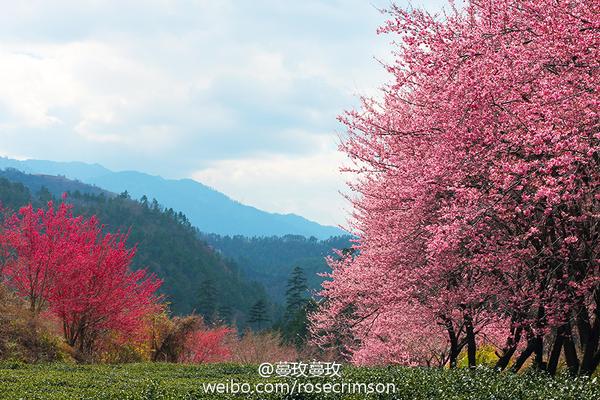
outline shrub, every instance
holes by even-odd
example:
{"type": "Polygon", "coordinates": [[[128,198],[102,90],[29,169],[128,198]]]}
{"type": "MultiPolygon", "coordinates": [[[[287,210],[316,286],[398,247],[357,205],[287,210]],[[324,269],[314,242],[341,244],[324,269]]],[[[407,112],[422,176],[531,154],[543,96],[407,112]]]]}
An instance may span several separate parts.
{"type": "Polygon", "coordinates": [[[0,360],[16,360],[27,362],[72,361],[72,353],[60,338],[51,332],[51,322],[34,316],[25,308],[25,303],[4,286],[0,284],[0,360]]]}
{"type": "Polygon", "coordinates": [[[220,327],[209,329],[204,327],[189,334],[186,340],[183,353],[181,355],[179,361],[186,363],[204,363],[223,362],[228,360],[231,354],[230,350],[226,344],[226,337],[233,333],[232,329],[225,327],[220,327]]]}
{"type": "Polygon", "coordinates": [[[279,334],[272,332],[264,332],[258,333],[248,330],[242,337],[230,344],[231,352],[231,360],[235,362],[244,363],[253,363],[253,364],[266,362],[291,361],[298,358],[298,354],[294,346],[282,345],[282,339],[279,334]]]}
{"type": "MultiPolygon", "coordinates": [[[[476,364],[486,366],[491,368],[495,366],[498,360],[498,356],[496,354],[496,348],[491,345],[483,345],[478,348],[476,354],[476,364]]],[[[459,356],[458,365],[460,367],[468,368],[468,360],[466,352],[464,352],[459,356]]]]}
{"type": "Polygon", "coordinates": [[[162,310],[164,311],[151,317],[151,356],[152,361],[173,362],[177,362],[180,358],[184,350],[187,338],[191,334],[202,326],[202,321],[201,317],[193,315],[184,317],[169,318],[167,310],[162,310]]]}

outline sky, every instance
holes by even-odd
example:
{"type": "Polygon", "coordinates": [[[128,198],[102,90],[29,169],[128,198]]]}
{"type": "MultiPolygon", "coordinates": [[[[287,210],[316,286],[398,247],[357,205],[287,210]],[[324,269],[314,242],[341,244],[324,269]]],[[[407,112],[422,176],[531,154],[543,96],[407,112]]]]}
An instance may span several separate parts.
{"type": "MultiPolygon", "coordinates": [[[[194,178],[244,203],[272,212],[295,213],[328,225],[344,225],[349,206],[339,192],[344,192],[346,179],[338,170],[346,161],[336,148],[345,129],[335,119],[345,110],[357,107],[359,95],[372,96],[389,79],[377,60],[389,60],[392,37],[376,35],[376,30],[386,19],[378,10],[389,6],[389,1],[367,0],[104,0],[0,1],[0,156],[97,163],[114,170],[136,170],[169,178],[194,178]]],[[[442,0],[412,1],[433,11],[441,9],[442,0]]]]}

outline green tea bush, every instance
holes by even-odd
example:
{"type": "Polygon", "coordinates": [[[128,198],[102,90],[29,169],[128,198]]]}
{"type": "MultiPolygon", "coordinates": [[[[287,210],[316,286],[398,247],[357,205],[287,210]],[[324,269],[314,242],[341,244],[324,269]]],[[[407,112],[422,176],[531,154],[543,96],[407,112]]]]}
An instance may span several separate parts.
{"type": "Polygon", "coordinates": [[[209,383],[246,382],[250,384],[290,382],[294,379],[259,377],[255,365],[223,364],[189,365],[158,363],[124,364],[114,365],[96,365],[0,363],[0,399],[47,399],[52,400],[85,399],[137,400],[158,399],[233,399],[237,398],[258,399],[411,399],[473,400],[477,399],[510,400],[522,399],[533,400],[545,399],[590,400],[600,399],[600,385],[595,378],[573,378],[562,374],[554,378],[544,374],[528,372],[524,374],[498,373],[488,368],[478,368],[472,371],[465,369],[456,370],[398,367],[365,368],[343,367],[341,378],[304,378],[297,381],[305,383],[343,382],[382,383],[393,383],[396,389],[394,394],[324,394],[320,393],[270,394],[210,394],[205,392],[202,385],[209,383]]]}

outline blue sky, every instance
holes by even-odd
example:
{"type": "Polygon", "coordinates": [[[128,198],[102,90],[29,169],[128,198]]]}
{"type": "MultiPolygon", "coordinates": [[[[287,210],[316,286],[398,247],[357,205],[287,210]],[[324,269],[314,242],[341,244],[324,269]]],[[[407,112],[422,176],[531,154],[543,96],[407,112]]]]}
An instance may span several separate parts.
{"type": "MultiPolygon", "coordinates": [[[[337,152],[338,135],[344,133],[335,116],[357,104],[357,95],[372,95],[388,78],[374,58],[387,59],[392,38],[374,34],[385,18],[376,9],[388,7],[389,1],[329,0],[277,1],[273,0],[101,1],[3,1],[0,17],[0,155],[22,158],[96,162],[115,170],[134,169],[171,178],[192,177],[219,190],[240,201],[270,211],[296,213],[326,224],[344,224],[347,205],[337,191],[344,190],[344,178],[338,171],[344,157],[337,152]]],[[[442,1],[414,1],[433,11],[440,9],[442,1]]]]}

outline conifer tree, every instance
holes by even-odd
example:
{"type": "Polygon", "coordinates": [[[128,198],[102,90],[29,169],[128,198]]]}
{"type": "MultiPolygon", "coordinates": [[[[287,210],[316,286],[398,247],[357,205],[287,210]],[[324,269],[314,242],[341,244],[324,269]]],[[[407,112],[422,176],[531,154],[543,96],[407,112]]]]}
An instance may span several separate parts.
{"type": "Polygon", "coordinates": [[[286,319],[293,318],[299,311],[303,309],[307,301],[306,297],[307,287],[307,282],[304,270],[297,265],[292,272],[288,281],[286,295],[286,319]]]}
{"type": "Polygon", "coordinates": [[[263,324],[269,322],[270,319],[267,313],[267,304],[263,299],[259,299],[250,309],[249,314],[248,323],[255,326],[259,331],[263,326],[263,324]]]}
{"type": "Polygon", "coordinates": [[[282,334],[285,341],[292,343],[299,348],[303,346],[306,340],[308,329],[308,324],[307,313],[309,308],[314,308],[314,303],[309,300],[306,295],[308,290],[306,277],[302,268],[297,266],[292,272],[288,281],[286,295],[286,309],[282,329],[282,334]]]}
{"type": "Polygon", "coordinates": [[[217,315],[216,294],[216,290],[213,281],[210,279],[205,279],[201,284],[199,289],[198,298],[198,310],[199,314],[203,317],[204,321],[207,325],[211,325],[215,322],[217,315]]]}

